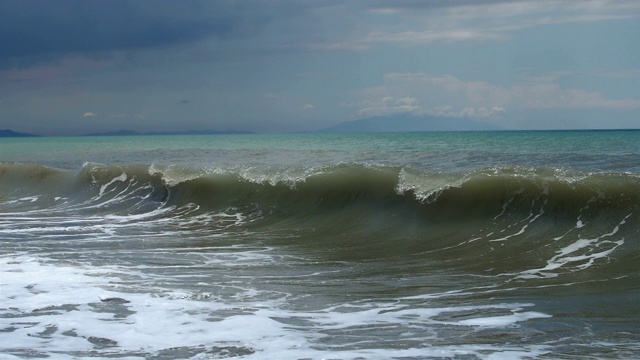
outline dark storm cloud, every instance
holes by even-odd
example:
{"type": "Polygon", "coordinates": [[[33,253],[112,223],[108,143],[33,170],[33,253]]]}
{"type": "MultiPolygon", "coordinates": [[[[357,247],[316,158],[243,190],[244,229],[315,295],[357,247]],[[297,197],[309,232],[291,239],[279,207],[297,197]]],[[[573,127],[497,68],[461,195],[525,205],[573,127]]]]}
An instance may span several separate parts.
{"type": "Polygon", "coordinates": [[[215,2],[203,2],[192,0],[175,1],[161,0],[148,1],[122,0],[56,0],[0,0],[0,67],[23,67],[52,60],[71,54],[86,56],[105,56],[111,52],[161,47],[196,41],[209,37],[224,39],[242,36],[257,30],[261,19],[252,18],[252,23],[247,23],[244,14],[250,6],[250,2],[219,1],[215,2]]]}

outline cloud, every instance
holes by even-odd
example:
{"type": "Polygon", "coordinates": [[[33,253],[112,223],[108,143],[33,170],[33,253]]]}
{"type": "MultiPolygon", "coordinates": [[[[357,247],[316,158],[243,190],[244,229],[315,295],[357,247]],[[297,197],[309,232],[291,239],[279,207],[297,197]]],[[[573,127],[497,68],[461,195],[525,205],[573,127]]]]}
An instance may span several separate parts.
{"type": "Polygon", "coordinates": [[[640,108],[640,99],[607,99],[602,94],[595,92],[589,92],[579,89],[564,89],[555,83],[535,83],[529,83],[519,84],[511,87],[513,99],[528,108],[541,109],[597,109],[620,110],[631,110],[640,108]]]}
{"type": "Polygon", "coordinates": [[[303,110],[306,111],[310,111],[315,109],[315,106],[311,104],[306,104],[303,106],[303,110]]]}
{"type": "Polygon", "coordinates": [[[174,50],[161,55],[185,58],[195,61],[224,61],[253,58],[257,55],[298,52],[339,51],[350,48],[352,43],[337,44],[351,29],[351,17],[347,11],[361,11],[364,7],[356,1],[333,0],[311,1],[278,0],[274,1],[250,0],[185,0],[178,2],[171,0],[140,1],[136,0],[19,0],[0,0],[0,70],[30,67],[50,63],[56,63],[71,56],[77,56],[93,59],[110,59],[116,55],[137,63],[142,51],[174,50]],[[325,26],[323,17],[332,18],[330,27],[325,26]]]}
{"type": "Polygon", "coordinates": [[[496,106],[490,108],[481,107],[479,108],[466,108],[461,111],[459,117],[481,118],[492,118],[497,116],[505,112],[507,110],[504,108],[496,106]]]}
{"type": "Polygon", "coordinates": [[[627,80],[640,79],[640,69],[633,69],[629,70],[620,70],[616,71],[600,72],[594,73],[594,75],[605,78],[616,79],[623,79],[627,80]]]}
{"type": "Polygon", "coordinates": [[[416,98],[412,97],[397,98],[392,96],[385,96],[379,99],[379,97],[364,101],[361,103],[361,107],[357,112],[357,116],[378,116],[398,114],[408,113],[411,114],[418,114],[423,110],[416,98]]]}
{"type": "Polygon", "coordinates": [[[494,41],[507,39],[505,35],[495,32],[491,32],[475,30],[455,29],[447,31],[428,30],[424,31],[410,31],[395,33],[391,33],[377,32],[369,34],[363,41],[368,42],[378,42],[399,43],[408,45],[425,44],[429,44],[439,42],[481,41],[494,41]]]}
{"type": "Polygon", "coordinates": [[[393,97],[388,96],[381,99],[368,100],[363,103],[365,106],[357,110],[356,116],[361,117],[398,115],[402,114],[421,115],[426,115],[439,117],[460,118],[476,118],[481,119],[494,118],[500,115],[506,111],[504,108],[495,106],[491,108],[480,107],[478,108],[467,107],[462,109],[451,106],[424,106],[415,98],[402,98],[398,99],[393,97]]]}
{"type": "Polygon", "coordinates": [[[580,6],[576,6],[577,1],[556,0],[441,0],[371,0],[367,4],[370,11],[393,14],[399,12],[409,12],[414,13],[418,12],[431,11],[435,9],[444,9],[475,17],[491,14],[495,17],[515,16],[537,12],[551,12],[559,10],[584,12],[603,11],[617,11],[638,10],[640,6],[636,0],[582,0],[578,2],[580,6]]]}
{"type": "MultiPolygon", "coordinates": [[[[486,5],[498,3],[513,3],[513,0],[485,0],[481,1],[475,0],[374,0],[369,2],[371,9],[385,12],[402,11],[410,10],[411,11],[427,9],[442,8],[446,8],[481,4],[486,5]]],[[[531,1],[539,1],[537,0],[528,0],[531,1]]]]}
{"type": "Polygon", "coordinates": [[[442,42],[483,41],[497,41],[510,39],[514,31],[540,26],[631,19],[640,15],[640,2],[629,0],[614,1],[608,0],[583,0],[578,7],[575,1],[557,0],[488,0],[482,1],[460,0],[380,0],[369,2],[369,11],[387,15],[387,21],[417,19],[422,21],[409,22],[407,26],[378,27],[358,41],[362,43],[384,43],[402,45],[425,45],[442,42]]]}
{"type": "Polygon", "coordinates": [[[354,95],[358,100],[348,105],[356,109],[355,116],[376,116],[398,114],[430,115],[437,116],[467,118],[497,118],[505,114],[510,109],[522,109],[545,110],[555,109],[584,110],[606,110],[623,111],[640,109],[640,99],[607,99],[600,93],[573,88],[562,88],[556,82],[540,80],[526,81],[507,87],[497,85],[482,81],[464,81],[450,75],[437,76],[424,73],[390,73],[385,76],[383,85],[357,91],[354,95]]]}
{"type": "Polygon", "coordinates": [[[425,73],[390,73],[385,76],[385,84],[394,92],[399,92],[406,95],[408,91],[411,94],[420,94],[431,102],[440,103],[448,101],[453,98],[462,100],[460,104],[466,107],[501,107],[506,105],[510,101],[511,97],[509,90],[484,81],[464,81],[450,75],[445,75],[437,76],[425,73]]]}
{"type": "Polygon", "coordinates": [[[85,112],[82,117],[85,118],[93,118],[97,116],[95,113],[91,112],[85,112]]]}
{"type": "Polygon", "coordinates": [[[242,4],[226,0],[216,1],[214,12],[206,7],[214,5],[198,0],[184,0],[178,4],[169,0],[140,1],[128,0],[101,1],[95,0],[28,0],[14,1],[0,0],[0,43],[3,49],[0,53],[0,67],[22,67],[52,61],[70,54],[97,58],[107,56],[110,52],[158,48],[198,41],[212,36],[222,39],[241,36],[256,23],[245,24],[243,12],[250,4],[242,4]]]}
{"type": "Polygon", "coordinates": [[[123,113],[119,113],[117,114],[111,115],[112,120],[113,119],[122,120],[143,120],[147,118],[144,114],[135,114],[123,113]]]}

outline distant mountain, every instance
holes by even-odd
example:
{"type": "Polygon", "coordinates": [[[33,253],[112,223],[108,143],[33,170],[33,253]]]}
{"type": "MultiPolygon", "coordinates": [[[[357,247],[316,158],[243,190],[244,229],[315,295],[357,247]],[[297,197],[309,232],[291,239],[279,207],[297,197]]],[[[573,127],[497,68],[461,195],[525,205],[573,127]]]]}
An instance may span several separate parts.
{"type": "Polygon", "coordinates": [[[224,134],[250,134],[252,133],[247,131],[231,130],[222,131],[212,130],[194,130],[179,132],[140,132],[129,130],[120,130],[116,131],[105,132],[95,133],[90,133],[83,136],[147,136],[170,135],[201,135],[224,134]]]}
{"type": "Polygon", "coordinates": [[[249,131],[233,130],[189,130],[191,131],[175,132],[151,132],[143,133],[143,135],[213,135],[234,134],[250,134],[254,133],[249,131]]]}
{"type": "Polygon", "coordinates": [[[24,133],[17,132],[7,129],[4,130],[0,130],[0,137],[39,137],[39,135],[24,133]]]}
{"type": "Polygon", "coordinates": [[[445,117],[399,115],[395,116],[380,116],[344,122],[331,127],[319,130],[318,132],[323,132],[336,133],[343,132],[347,133],[364,132],[409,132],[432,131],[466,131],[495,130],[500,129],[494,125],[478,121],[466,119],[445,117]]]}
{"type": "Polygon", "coordinates": [[[127,130],[119,130],[117,131],[103,132],[86,134],[83,136],[136,136],[143,135],[140,133],[135,131],[127,130]]]}

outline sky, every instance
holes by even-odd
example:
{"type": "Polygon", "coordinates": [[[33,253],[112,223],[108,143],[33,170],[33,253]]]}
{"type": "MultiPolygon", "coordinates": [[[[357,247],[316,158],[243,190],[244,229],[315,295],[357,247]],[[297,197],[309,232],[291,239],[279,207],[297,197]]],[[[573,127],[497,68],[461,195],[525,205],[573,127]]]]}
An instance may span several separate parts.
{"type": "Polygon", "coordinates": [[[565,129],[640,128],[640,1],[634,0],[278,0],[55,0],[0,0],[0,128],[46,135],[69,135],[124,129],[140,131],[235,130],[271,133],[314,130],[362,118],[393,115],[438,116],[443,121],[471,120],[491,124],[502,129],[565,129]]]}

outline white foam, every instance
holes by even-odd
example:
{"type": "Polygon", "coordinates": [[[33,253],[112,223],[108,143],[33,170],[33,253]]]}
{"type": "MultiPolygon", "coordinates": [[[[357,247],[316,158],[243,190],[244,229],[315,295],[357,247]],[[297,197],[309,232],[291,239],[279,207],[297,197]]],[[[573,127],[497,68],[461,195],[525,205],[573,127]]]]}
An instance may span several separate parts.
{"type": "Polygon", "coordinates": [[[143,293],[124,293],[106,290],[116,278],[105,277],[101,271],[95,271],[89,274],[75,268],[44,265],[33,259],[1,260],[5,271],[2,278],[2,312],[6,314],[20,314],[18,318],[2,318],[0,323],[3,328],[16,328],[7,334],[5,345],[0,346],[6,350],[20,348],[48,352],[90,351],[94,347],[88,339],[92,338],[107,339],[116,343],[119,349],[133,352],[142,350],[151,352],[178,346],[196,346],[214,341],[236,342],[237,335],[232,334],[233,329],[257,327],[264,329],[265,325],[257,326],[255,318],[239,319],[232,317],[216,324],[206,320],[210,313],[227,308],[224,304],[186,300],[165,295],[161,296],[143,293]],[[123,299],[127,301],[126,306],[132,314],[121,320],[114,318],[114,313],[95,311],[100,305],[109,304],[104,299],[123,299]],[[56,330],[47,336],[40,336],[48,328],[56,330]]]}
{"type": "Polygon", "coordinates": [[[41,196],[26,196],[28,197],[24,197],[13,200],[9,200],[4,202],[6,204],[16,204],[21,203],[28,202],[32,203],[37,201],[40,197],[41,196]]]}
{"type": "Polygon", "coordinates": [[[184,182],[196,179],[207,173],[202,169],[176,165],[168,165],[166,166],[153,163],[148,170],[148,174],[153,176],[160,175],[164,183],[170,186],[174,186],[184,182]]]}
{"type": "Polygon", "coordinates": [[[456,322],[453,324],[459,325],[463,325],[487,327],[503,327],[512,325],[518,322],[526,321],[531,319],[542,318],[548,318],[552,316],[550,315],[538,312],[524,312],[522,313],[515,313],[510,315],[487,317],[480,317],[471,319],[467,319],[456,322]]]}
{"type": "Polygon", "coordinates": [[[515,200],[517,196],[523,193],[525,189],[524,188],[520,188],[520,189],[516,191],[510,199],[504,203],[503,203],[501,212],[497,215],[495,216],[493,220],[496,220],[505,214],[506,210],[511,203],[515,200]]]}
{"type": "Polygon", "coordinates": [[[107,183],[101,186],[99,194],[97,198],[98,199],[102,197],[104,195],[107,188],[116,182],[122,182],[126,181],[128,177],[126,173],[124,172],[119,176],[114,178],[107,183]]]}
{"type": "MultiPolygon", "coordinates": [[[[9,354],[33,353],[67,358],[113,354],[135,358],[152,356],[177,349],[191,349],[204,358],[216,357],[215,349],[227,347],[244,359],[285,358],[388,358],[392,356],[416,357],[425,356],[447,357],[467,355],[482,358],[490,356],[535,356],[546,352],[545,347],[532,345],[514,346],[475,344],[432,346],[424,331],[435,326],[502,327],[550,315],[524,310],[532,304],[499,304],[475,306],[435,307],[406,305],[440,295],[404,298],[388,303],[375,303],[367,301],[330,307],[316,311],[296,311],[287,309],[285,299],[257,299],[256,294],[240,298],[235,302],[217,297],[214,292],[203,298],[207,301],[195,300],[192,293],[139,287],[147,280],[138,283],[136,288],[127,290],[127,281],[120,278],[134,275],[129,268],[123,273],[116,267],[86,269],[58,264],[54,265],[32,257],[0,258],[3,275],[0,279],[0,329],[4,329],[0,353],[9,354]],[[358,343],[358,335],[373,331],[391,332],[398,325],[412,330],[402,336],[420,345],[391,351],[377,343],[358,343]],[[444,313],[478,314],[473,318],[459,321],[437,320],[444,313]],[[505,316],[482,316],[486,311],[505,313],[505,316]],[[353,333],[354,341],[338,334],[353,333]],[[335,339],[352,345],[331,344],[335,339]],[[329,344],[319,345],[328,340],[329,344]]],[[[394,342],[391,335],[387,341],[394,342]]]]}
{"type": "Polygon", "coordinates": [[[620,226],[626,223],[626,220],[633,214],[628,214],[616,225],[612,231],[591,239],[578,239],[572,243],[557,251],[555,256],[548,260],[546,266],[542,268],[526,270],[521,272],[517,277],[522,279],[541,277],[555,277],[558,275],[552,271],[574,264],[575,269],[579,270],[583,270],[593,265],[596,260],[608,257],[613,251],[624,243],[624,239],[620,239],[615,241],[607,240],[602,240],[616,234],[619,230],[620,226]]]}
{"type": "MultiPolygon", "coordinates": [[[[531,224],[544,214],[544,205],[545,207],[547,201],[545,200],[544,204],[540,207],[538,214],[534,215],[533,213],[529,213],[531,214],[524,220],[529,220],[518,232],[499,238],[494,239],[490,239],[489,241],[494,242],[501,242],[520,235],[524,233],[530,224],[531,224]]],[[[509,227],[512,226],[511,224],[509,227]]],[[[533,202],[532,205],[533,207],[533,202]]]]}

